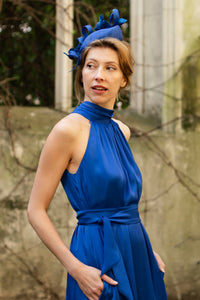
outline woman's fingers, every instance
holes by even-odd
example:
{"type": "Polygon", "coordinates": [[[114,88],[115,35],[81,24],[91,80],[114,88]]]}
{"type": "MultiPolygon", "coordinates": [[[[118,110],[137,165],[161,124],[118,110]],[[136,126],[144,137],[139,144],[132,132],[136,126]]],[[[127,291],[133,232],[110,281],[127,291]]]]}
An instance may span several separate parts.
{"type": "Polygon", "coordinates": [[[103,290],[104,284],[103,286],[103,281],[106,282],[111,285],[116,285],[119,283],[113,279],[105,274],[101,277],[101,270],[95,268],[84,264],[79,265],[79,270],[76,270],[73,275],[79,286],[82,291],[89,300],[98,300],[103,290]]]}
{"type": "Polygon", "coordinates": [[[82,264],[79,270],[80,271],[76,273],[74,277],[78,284],[80,288],[85,295],[89,300],[98,300],[102,292],[103,288],[103,283],[101,277],[100,278],[101,271],[95,268],[82,264]]]}
{"type": "Polygon", "coordinates": [[[103,280],[109,284],[112,285],[117,285],[118,283],[118,282],[114,280],[110,277],[104,274],[101,278],[103,280]]]}
{"type": "Polygon", "coordinates": [[[165,271],[165,265],[163,261],[159,255],[159,254],[154,251],[154,254],[158,264],[160,270],[164,273],[165,271]]]}

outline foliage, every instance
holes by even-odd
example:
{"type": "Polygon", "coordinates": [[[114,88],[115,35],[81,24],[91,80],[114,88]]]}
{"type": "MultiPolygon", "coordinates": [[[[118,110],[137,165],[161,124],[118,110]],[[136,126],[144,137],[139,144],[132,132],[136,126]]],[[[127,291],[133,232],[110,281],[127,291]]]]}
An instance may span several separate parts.
{"type": "MultiPolygon", "coordinates": [[[[120,0],[116,0],[113,5],[113,2],[109,0],[102,1],[104,0],[88,0],[80,1],[76,0],[74,1],[75,7],[75,16],[74,20],[75,26],[75,35],[80,36],[81,34],[81,30],[82,26],[86,24],[90,24],[94,28],[95,27],[100,15],[103,14],[105,18],[109,21],[109,18],[113,8],[117,8],[119,10],[120,16],[124,18],[129,20],[129,0],[127,0],[123,1],[123,7],[120,0]]],[[[129,34],[129,30],[127,30],[123,33],[125,33],[125,38],[128,39],[129,34]]]]}
{"type": "MultiPolygon", "coordinates": [[[[14,103],[20,105],[37,105],[54,106],[55,49],[55,24],[56,0],[4,0],[2,5],[0,0],[0,50],[1,54],[0,65],[0,82],[4,83],[0,88],[0,103],[14,103]]],[[[91,24],[94,28],[100,15],[103,14],[108,20],[113,8],[118,8],[121,17],[129,19],[129,0],[124,1],[122,6],[119,0],[116,0],[114,6],[112,1],[104,0],[86,0],[82,1],[74,1],[74,42],[76,45],[76,39],[82,34],[81,30],[83,25],[91,24]]],[[[128,28],[124,33],[125,38],[128,39],[129,33],[128,28]]]]}
{"type": "Polygon", "coordinates": [[[42,104],[43,105],[52,106],[54,101],[54,73],[55,39],[53,35],[55,28],[55,4],[41,1],[15,1],[5,0],[3,4],[0,20],[0,46],[1,58],[0,73],[1,79],[6,77],[15,79],[9,82],[9,88],[10,92],[14,97],[17,104],[24,105],[42,104]]]}

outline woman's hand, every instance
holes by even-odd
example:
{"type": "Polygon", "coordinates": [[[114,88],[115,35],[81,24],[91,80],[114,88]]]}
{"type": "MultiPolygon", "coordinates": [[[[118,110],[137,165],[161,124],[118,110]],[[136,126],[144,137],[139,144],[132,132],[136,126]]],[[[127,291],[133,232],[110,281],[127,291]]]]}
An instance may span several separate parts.
{"type": "Polygon", "coordinates": [[[103,280],[110,284],[111,285],[115,285],[119,284],[114,280],[105,274],[101,277],[101,271],[98,269],[82,264],[78,271],[77,269],[77,275],[74,276],[74,278],[77,282],[80,288],[85,295],[89,300],[99,300],[99,298],[103,290],[103,280]]]}
{"type": "Polygon", "coordinates": [[[163,261],[159,255],[159,254],[154,251],[153,251],[157,262],[160,270],[161,270],[161,272],[165,273],[165,265],[163,261]]]}

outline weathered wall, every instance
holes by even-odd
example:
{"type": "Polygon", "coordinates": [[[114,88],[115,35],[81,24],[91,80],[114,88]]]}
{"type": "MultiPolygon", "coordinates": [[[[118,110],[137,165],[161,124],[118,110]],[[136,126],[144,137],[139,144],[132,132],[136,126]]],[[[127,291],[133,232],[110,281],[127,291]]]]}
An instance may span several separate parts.
{"type": "Polygon", "coordinates": [[[131,41],[133,52],[136,62],[135,74],[133,77],[131,88],[131,107],[141,113],[158,118],[164,123],[168,122],[178,117],[180,122],[174,122],[166,129],[171,132],[181,131],[181,129],[195,128],[198,126],[197,121],[200,109],[200,61],[199,57],[200,45],[199,35],[200,19],[200,2],[197,0],[175,0],[171,1],[167,0],[155,0],[151,1],[145,0],[135,0],[130,2],[131,12],[132,16],[131,21],[131,41]]]}
{"type": "MultiPolygon", "coordinates": [[[[64,299],[66,277],[66,273],[59,263],[40,241],[27,221],[26,213],[26,209],[34,177],[34,171],[36,167],[41,149],[48,134],[55,123],[65,115],[46,108],[39,109],[35,108],[21,108],[17,107],[10,110],[10,115],[1,107],[0,127],[1,143],[0,149],[1,153],[0,167],[1,173],[0,189],[1,207],[0,230],[1,245],[0,292],[0,299],[4,300],[15,299],[25,300],[40,299],[64,299]]],[[[49,212],[58,231],[64,240],[69,244],[69,240],[74,226],[73,212],[71,210],[61,187],[59,187],[49,212]]]]}
{"type": "MultiPolygon", "coordinates": [[[[166,264],[166,272],[165,277],[169,299],[180,300],[200,299],[200,236],[199,232],[200,198],[200,160],[199,156],[200,140],[200,132],[190,132],[172,135],[157,130],[148,135],[131,138],[130,144],[143,175],[143,181],[144,187],[140,207],[141,217],[151,239],[154,249],[160,253],[166,264]]],[[[14,107],[8,111],[4,108],[0,108],[0,153],[1,157],[0,164],[1,175],[0,186],[0,206],[1,210],[0,227],[1,250],[0,287],[0,299],[12,300],[17,299],[24,300],[43,299],[47,300],[64,299],[66,276],[66,271],[47,249],[42,244],[26,220],[26,208],[40,152],[48,133],[56,122],[65,114],[45,108],[26,108],[14,107]]],[[[50,208],[49,213],[57,229],[68,246],[75,223],[75,216],[60,185],[50,208]]],[[[125,110],[115,115],[133,127],[141,128],[140,130],[147,131],[156,125],[152,120],[138,118],[131,110],[125,110]]]]}

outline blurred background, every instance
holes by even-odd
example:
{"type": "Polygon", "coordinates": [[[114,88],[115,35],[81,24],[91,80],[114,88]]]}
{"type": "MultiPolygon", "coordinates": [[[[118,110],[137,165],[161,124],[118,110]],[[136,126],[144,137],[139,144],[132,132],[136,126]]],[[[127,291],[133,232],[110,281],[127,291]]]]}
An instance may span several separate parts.
{"type": "MultiPolygon", "coordinates": [[[[94,29],[101,13],[108,20],[113,8],[118,8],[121,17],[129,20],[122,28],[125,40],[131,44],[135,63],[135,70],[130,87],[123,91],[115,109],[115,117],[129,125],[131,129],[130,145],[143,176],[143,192],[140,204],[140,212],[142,221],[149,234],[154,250],[160,254],[166,265],[165,279],[169,300],[200,300],[200,69],[200,0],[134,0],[128,1],[86,0],[82,1],[62,0],[0,0],[0,175],[0,300],[29,299],[59,300],[65,299],[66,271],[40,241],[27,221],[26,209],[40,153],[47,137],[55,123],[69,113],[77,103],[73,88],[74,74],[72,62],[63,54],[76,45],[76,39],[82,35],[82,25],[90,24],[94,29]]],[[[69,245],[76,222],[75,215],[61,186],[59,186],[49,210],[49,214],[63,240],[69,245]]]]}

